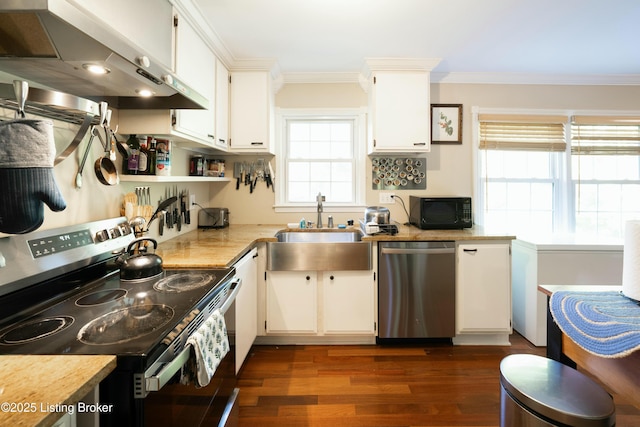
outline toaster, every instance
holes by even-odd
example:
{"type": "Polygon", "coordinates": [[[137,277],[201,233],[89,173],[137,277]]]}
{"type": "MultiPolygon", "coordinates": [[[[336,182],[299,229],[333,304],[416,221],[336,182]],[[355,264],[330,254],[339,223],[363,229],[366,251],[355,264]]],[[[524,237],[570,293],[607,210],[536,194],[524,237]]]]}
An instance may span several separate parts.
{"type": "Polygon", "coordinates": [[[202,208],[198,213],[198,228],[223,228],[229,226],[229,212],[228,208],[215,208],[202,208]]]}

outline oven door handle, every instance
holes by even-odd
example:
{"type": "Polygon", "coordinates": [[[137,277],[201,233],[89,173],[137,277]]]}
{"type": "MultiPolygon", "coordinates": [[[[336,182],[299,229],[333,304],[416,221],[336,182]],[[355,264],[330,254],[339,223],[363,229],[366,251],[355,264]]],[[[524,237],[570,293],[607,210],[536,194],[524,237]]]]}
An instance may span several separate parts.
{"type": "Polygon", "coordinates": [[[220,308],[220,312],[224,315],[235,301],[236,296],[239,292],[242,285],[242,280],[236,276],[232,281],[230,288],[230,293],[223,304],[220,308]]]}
{"type": "Polygon", "coordinates": [[[170,362],[155,375],[145,378],[145,389],[147,392],[154,391],[158,391],[171,380],[172,377],[186,364],[190,357],[191,345],[186,345],[182,351],[170,362]]]}
{"type": "MultiPolygon", "coordinates": [[[[187,344],[184,349],[170,362],[165,366],[156,374],[150,377],[146,377],[145,380],[146,391],[158,391],[171,380],[176,373],[186,364],[189,359],[192,346],[187,344]]],[[[241,287],[242,283],[241,278],[233,278],[230,288],[231,291],[224,303],[220,308],[220,312],[224,315],[229,308],[233,303],[241,287]]]]}

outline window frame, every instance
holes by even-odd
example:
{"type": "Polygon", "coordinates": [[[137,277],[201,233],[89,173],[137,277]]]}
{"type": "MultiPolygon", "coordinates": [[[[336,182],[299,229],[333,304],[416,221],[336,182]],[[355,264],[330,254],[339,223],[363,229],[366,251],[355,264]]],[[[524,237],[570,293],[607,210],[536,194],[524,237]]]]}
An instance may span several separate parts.
{"type": "Polygon", "coordinates": [[[354,201],[349,203],[338,203],[327,199],[323,204],[324,212],[361,212],[366,204],[365,198],[366,194],[366,158],[365,154],[366,146],[366,108],[284,108],[280,107],[275,110],[276,169],[275,174],[275,201],[274,208],[276,212],[316,212],[316,202],[290,202],[286,201],[287,191],[287,171],[288,141],[287,122],[294,120],[306,121],[319,120],[348,120],[353,121],[353,169],[354,201]]]}

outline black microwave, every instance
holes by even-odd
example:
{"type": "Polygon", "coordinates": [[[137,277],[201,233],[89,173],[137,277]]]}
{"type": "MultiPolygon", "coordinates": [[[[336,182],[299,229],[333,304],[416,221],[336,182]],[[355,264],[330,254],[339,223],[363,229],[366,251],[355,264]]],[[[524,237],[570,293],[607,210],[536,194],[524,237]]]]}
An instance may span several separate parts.
{"type": "Polygon", "coordinates": [[[472,227],[473,218],[472,213],[472,202],[470,197],[424,197],[410,196],[410,210],[409,219],[411,224],[423,229],[459,229],[472,227]]]}

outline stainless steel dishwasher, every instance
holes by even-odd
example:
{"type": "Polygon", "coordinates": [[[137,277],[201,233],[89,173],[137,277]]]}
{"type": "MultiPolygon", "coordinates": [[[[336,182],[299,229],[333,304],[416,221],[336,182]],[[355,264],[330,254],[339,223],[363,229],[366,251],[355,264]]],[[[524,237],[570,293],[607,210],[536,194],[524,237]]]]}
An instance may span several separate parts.
{"type": "Polygon", "coordinates": [[[455,334],[455,241],[430,241],[428,242],[380,242],[378,248],[379,323],[378,340],[392,339],[441,338],[452,338],[455,334]]]}

